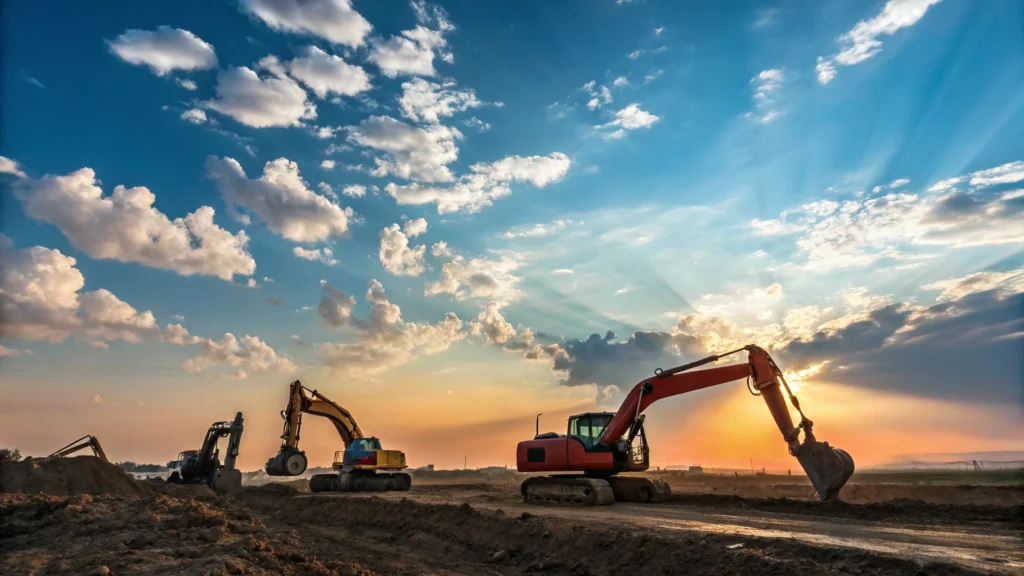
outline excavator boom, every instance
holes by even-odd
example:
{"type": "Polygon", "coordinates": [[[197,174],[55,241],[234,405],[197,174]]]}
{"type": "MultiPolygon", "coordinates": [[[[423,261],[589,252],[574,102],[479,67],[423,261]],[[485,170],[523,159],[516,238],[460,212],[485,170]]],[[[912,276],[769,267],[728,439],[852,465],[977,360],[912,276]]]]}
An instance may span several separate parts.
{"type": "Polygon", "coordinates": [[[105,462],[109,462],[98,440],[95,436],[88,435],[74,441],[66,446],[52,453],[49,457],[67,457],[71,455],[87,448],[91,448],[94,455],[105,462]]]}

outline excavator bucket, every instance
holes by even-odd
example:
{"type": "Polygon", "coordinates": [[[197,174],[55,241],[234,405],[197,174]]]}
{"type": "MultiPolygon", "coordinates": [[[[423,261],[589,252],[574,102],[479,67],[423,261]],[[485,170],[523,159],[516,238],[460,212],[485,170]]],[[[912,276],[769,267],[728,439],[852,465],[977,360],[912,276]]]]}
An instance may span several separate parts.
{"type": "Polygon", "coordinates": [[[820,442],[810,437],[805,440],[795,456],[805,471],[819,495],[822,501],[827,501],[835,498],[854,472],[854,464],[850,455],[845,451],[837,448],[833,448],[826,442],[820,442]]]}
{"type": "Polygon", "coordinates": [[[211,483],[214,491],[219,494],[232,495],[240,491],[242,486],[242,476],[240,471],[236,469],[229,469],[225,468],[219,470],[215,473],[211,483]]]}

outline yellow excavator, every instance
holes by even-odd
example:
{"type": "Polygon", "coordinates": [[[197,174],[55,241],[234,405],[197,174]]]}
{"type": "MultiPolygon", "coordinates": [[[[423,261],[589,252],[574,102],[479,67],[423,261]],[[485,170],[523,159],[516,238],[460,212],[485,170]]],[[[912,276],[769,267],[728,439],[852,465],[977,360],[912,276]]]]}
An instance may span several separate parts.
{"type": "Polygon", "coordinates": [[[49,455],[49,457],[54,458],[68,457],[87,448],[91,448],[93,455],[105,462],[110,463],[98,440],[95,436],[87,435],[72,442],[60,449],[49,455]]]}
{"type": "Polygon", "coordinates": [[[341,492],[408,490],[411,486],[411,476],[401,471],[407,467],[404,453],[399,450],[383,450],[378,438],[365,436],[349,412],[317,391],[308,389],[297,380],[290,384],[288,406],[281,414],[285,422],[280,451],[266,463],[265,471],[272,476],[299,476],[306,470],[308,462],[304,452],[298,448],[303,413],[325,417],[334,425],[345,447],[344,451],[336,451],[332,467],[335,473],[313,475],[310,480],[310,491],[315,492],[337,491],[341,492]]]}

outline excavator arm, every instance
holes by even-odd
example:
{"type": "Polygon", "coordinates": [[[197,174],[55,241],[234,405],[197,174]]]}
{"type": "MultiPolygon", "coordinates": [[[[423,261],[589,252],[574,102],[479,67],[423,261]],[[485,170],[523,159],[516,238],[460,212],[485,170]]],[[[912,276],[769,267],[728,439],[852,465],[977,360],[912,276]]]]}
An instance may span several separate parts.
{"type": "Polygon", "coordinates": [[[268,461],[265,470],[270,475],[299,475],[305,470],[307,463],[305,456],[298,448],[303,413],[325,417],[333,424],[347,449],[355,439],[365,437],[351,413],[316,391],[305,387],[297,380],[291,383],[289,390],[289,401],[286,409],[281,413],[285,422],[282,437],[282,444],[279,453],[268,461]]]}
{"type": "Polygon", "coordinates": [[[827,443],[817,442],[812,431],[813,423],[804,416],[797,399],[790,390],[781,371],[765,350],[751,344],[740,349],[709,357],[672,369],[655,371],[655,376],[639,383],[632,389],[608,424],[600,439],[600,444],[612,446],[629,430],[631,439],[642,421],[642,413],[654,402],[669,397],[738,380],[750,379],[753,393],[763,398],[792,455],[796,457],[822,498],[832,499],[853,473],[854,467],[852,459],[845,451],[831,448],[827,443]],[[747,351],[748,363],[688,372],[694,368],[715,362],[725,357],[743,351],[747,351]],[[794,425],[782,388],[787,392],[790,401],[801,417],[799,424],[794,425]],[[800,440],[800,430],[804,431],[804,440],[800,440]]]}
{"type": "Polygon", "coordinates": [[[50,457],[67,457],[71,455],[87,448],[91,448],[94,455],[105,462],[109,462],[98,440],[95,436],[88,435],[76,440],[51,454],[50,457]]]}

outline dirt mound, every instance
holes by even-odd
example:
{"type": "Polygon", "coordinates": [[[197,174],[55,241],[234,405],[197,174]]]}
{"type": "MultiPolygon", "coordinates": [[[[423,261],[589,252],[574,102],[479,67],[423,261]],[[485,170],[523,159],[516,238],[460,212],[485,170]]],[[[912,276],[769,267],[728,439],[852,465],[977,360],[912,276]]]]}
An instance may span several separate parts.
{"type": "Polygon", "coordinates": [[[375,535],[400,545],[412,554],[448,559],[446,565],[421,565],[422,571],[476,573],[465,566],[489,565],[502,574],[541,573],[562,576],[610,576],[623,573],[716,575],[727,574],[763,575],[784,573],[793,575],[828,574],[920,574],[949,575],[971,573],[950,565],[920,563],[841,548],[821,548],[781,539],[685,534],[673,535],[637,528],[624,531],[603,525],[553,521],[525,513],[515,518],[500,512],[480,512],[467,505],[434,505],[369,497],[350,497],[334,495],[296,496],[274,499],[254,493],[242,494],[254,511],[264,512],[267,519],[315,532],[317,525],[332,536],[356,549],[375,545],[364,540],[375,535]]]}
{"type": "Polygon", "coordinates": [[[171,574],[340,575],[351,576],[371,574],[358,565],[335,559],[318,560],[309,556],[300,539],[290,534],[275,533],[249,511],[232,499],[222,498],[207,502],[161,495],[141,498],[75,496],[61,497],[38,495],[0,495],[0,573],[7,574],[171,574]]]}
{"type": "Polygon", "coordinates": [[[143,484],[135,480],[126,472],[119,467],[105,462],[93,456],[81,456],[69,458],[55,458],[37,459],[18,462],[0,462],[0,493],[38,493],[55,495],[100,494],[145,496],[151,493],[150,489],[143,484]]]}
{"type": "Polygon", "coordinates": [[[841,501],[820,502],[782,498],[746,498],[733,495],[701,494],[673,494],[665,504],[704,507],[744,509],[783,513],[842,517],[876,521],[891,521],[909,523],[924,523],[937,522],[949,524],[980,523],[1005,523],[1024,526],[1024,506],[996,506],[944,504],[935,504],[909,499],[898,499],[867,504],[852,504],[841,501]]]}

